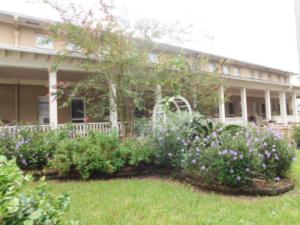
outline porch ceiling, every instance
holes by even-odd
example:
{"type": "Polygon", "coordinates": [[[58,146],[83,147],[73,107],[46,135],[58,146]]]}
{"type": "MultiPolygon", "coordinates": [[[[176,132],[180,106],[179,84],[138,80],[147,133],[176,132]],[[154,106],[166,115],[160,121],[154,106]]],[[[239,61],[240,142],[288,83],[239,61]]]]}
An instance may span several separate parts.
{"type": "MultiPolygon", "coordinates": [[[[247,95],[247,97],[255,97],[264,98],[265,96],[265,94],[263,90],[247,89],[246,93],[247,95]]],[[[230,96],[236,96],[240,97],[240,90],[242,89],[235,87],[229,87],[231,88],[227,88],[225,92],[225,95],[230,96]]],[[[270,91],[270,94],[271,98],[279,98],[279,92],[277,91],[270,91]]],[[[287,98],[289,94],[287,92],[287,98]]]]}
{"type": "MultiPolygon", "coordinates": [[[[22,84],[39,84],[43,85],[48,84],[48,71],[45,69],[33,69],[17,67],[0,67],[0,83],[8,83],[13,84],[17,83],[22,84]]],[[[86,78],[88,75],[88,73],[80,72],[76,72],[66,71],[60,70],[62,71],[58,71],[58,81],[61,81],[76,82],[86,78]]]]}

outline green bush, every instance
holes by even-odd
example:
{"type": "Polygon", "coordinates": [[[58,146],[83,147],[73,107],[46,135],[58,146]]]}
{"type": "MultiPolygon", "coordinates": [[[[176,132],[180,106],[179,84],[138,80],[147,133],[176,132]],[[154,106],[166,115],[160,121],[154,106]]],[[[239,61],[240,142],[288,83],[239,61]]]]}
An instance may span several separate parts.
{"type": "Polygon", "coordinates": [[[163,166],[169,166],[178,167],[181,165],[182,157],[182,151],[188,144],[186,141],[191,133],[191,127],[190,129],[191,119],[189,113],[169,113],[165,121],[163,121],[155,127],[153,132],[152,139],[153,146],[159,150],[157,153],[156,163],[163,166]]]}
{"type": "Polygon", "coordinates": [[[156,156],[156,152],[153,147],[151,143],[144,139],[128,139],[121,143],[121,144],[119,148],[119,152],[126,165],[135,166],[137,166],[141,164],[149,164],[153,162],[156,156]]]}
{"type": "Polygon", "coordinates": [[[295,142],[299,147],[300,144],[300,126],[293,126],[293,138],[295,142]]]}
{"type": "Polygon", "coordinates": [[[4,156],[0,156],[0,224],[7,225],[58,225],[63,224],[62,216],[67,209],[69,204],[69,197],[66,195],[62,195],[56,198],[54,198],[46,192],[44,183],[33,191],[26,191],[26,185],[30,179],[28,176],[24,176],[13,160],[8,161],[4,156]]]}
{"type": "Polygon", "coordinates": [[[30,169],[31,170],[42,169],[46,167],[53,156],[54,153],[57,148],[59,141],[69,138],[69,130],[55,130],[47,132],[40,132],[39,130],[33,131],[25,128],[18,131],[15,136],[7,133],[2,134],[0,141],[0,150],[1,154],[5,155],[9,159],[16,158],[16,162],[20,168],[26,170],[30,169]]]}
{"type": "Polygon", "coordinates": [[[282,136],[278,130],[269,129],[267,130],[261,130],[257,131],[256,135],[256,139],[260,145],[258,149],[260,156],[262,160],[262,171],[263,169],[262,175],[267,178],[272,179],[276,178],[277,179],[281,177],[286,177],[288,173],[295,155],[295,148],[282,136]]]}
{"type": "Polygon", "coordinates": [[[234,129],[226,129],[221,128],[217,129],[209,135],[203,138],[197,136],[187,141],[191,144],[183,150],[182,163],[181,167],[185,170],[202,177],[205,182],[215,182],[231,186],[239,186],[251,183],[254,178],[259,178],[277,180],[286,177],[291,166],[295,153],[294,147],[287,142],[287,140],[282,137],[278,131],[271,130],[267,130],[260,128],[252,127],[238,128],[234,127],[234,129]]]}
{"type": "Polygon", "coordinates": [[[54,155],[54,158],[52,162],[52,167],[59,170],[60,173],[69,173],[73,169],[79,172],[81,176],[85,179],[89,178],[93,174],[97,173],[104,174],[111,174],[117,171],[124,166],[125,162],[119,155],[118,151],[120,143],[118,136],[114,134],[89,133],[86,137],[64,140],[59,143],[57,150],[54,155]]]}

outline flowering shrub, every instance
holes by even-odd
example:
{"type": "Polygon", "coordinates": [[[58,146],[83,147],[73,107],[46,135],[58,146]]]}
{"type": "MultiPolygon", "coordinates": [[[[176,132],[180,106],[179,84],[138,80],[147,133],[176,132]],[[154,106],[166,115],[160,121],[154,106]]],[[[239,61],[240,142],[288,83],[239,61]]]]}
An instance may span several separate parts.
{"type": "Polygon", "coordinates": [[[69,138],[69,130],[56,130],[50,131],[45,133],[37,131],[32,131],[26,128],[19,131],[15,136],[8,134],[2,134],[0,141],[0,150],[3,155],[10,159],[15,158],[18,165],[21,169],[42,169],[47,166],[48,163],[51,159],[55,150],[56,150],[58,144],[61,140],[69,138]]]}
{"type": "Polygon", "coordinates": [[[69,197],[66,195],[61,195],[56,198],[54,198],[46,192],[45,185],[41,185],[33,191],[26,191],[26,183],[31,179],[27,176],[24,176],[16,164],[14,160],[8,161],[5,157],[0,155],[0,224],[7,225],[19,225],[23,224],[40,225],[58,225],[63,224],[62,217],[63,213],[67,210],[69,203],[69,197]]]}
{"type": "Polygon", "coordinates": [[[188,114],[184,113],[170,113],[167,118],[167,119],[154,129],[152,140],[153,143],[159,150],[157,154],[157,162],[159,165],[168,166],[180,167],[182,159],[182,150],[187,147],[188,143],[186,140],[191,133],[191,130],[189,126],[191,122],[188,114]]]}
{"type": "Polygon", "coordinates": [[[231,186],[238,186],[251,183],[253,178],[260,178],[277,180],[286,176],[292,162],[295,153],[293,147],[282,137],[278,131],[261,129],[253,127],[239,128],[235,127],[234,129],[220,128],[216,129],[209,135],[205,137],[195,136],[191,139],[187,140],[190,144],[183,151],[182,168],[203,178],[204,181],[211,182],[215,182],[231,186]]]}
{"type": "Polygon", "coordinates": [[[289,169],[295,156],[295,148],[282,136],[278,130],[269,129],[267,130],[260,130],[256,131],[256,137],[255,141],[257,142],[259,156],[262,161],[262,174],[265,178],[276,179],[278,180],[282,177],[286,177],[289,169]]]}

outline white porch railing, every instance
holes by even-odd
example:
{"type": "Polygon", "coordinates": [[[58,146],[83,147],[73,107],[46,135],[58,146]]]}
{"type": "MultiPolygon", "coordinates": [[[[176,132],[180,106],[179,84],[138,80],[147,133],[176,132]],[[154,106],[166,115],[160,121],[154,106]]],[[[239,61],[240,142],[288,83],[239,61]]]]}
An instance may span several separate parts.
{"type": "MultiPolygon", "coordinates": [[[[50,125],[30,125],[18,126],[20,125],[12,126],[4,126],[0,127],[0,133],[4,132],[12,135],[16,135],[20,130],[25,129],[29,130],[34,131],[46,132],[55,129],[63,129],[69,127],[70,131],[73,132],[74,137],[75,136],[84,136],[89,132],[93,131],[95,132],[99,132],[108,134],[113,132],[114,130],[111,123],[109,122],[102,122],[98,123],[86,123],[64,124],[60,124],[56,126],[50,125]]],[[[124,136],[125,134],[125,127],[123,123],[118,122],[118,131],[120,136],[124,136]]]]}
{"type": "MultiPolygon", "coordinates": [[[[228,124],[244,125],[245,123],[245,121],[243,117],[226,117],[225,120],[225,124],[226,124],[230,125],[228,124]]],[[[220,118],[213,118],[213,121],[221,123],[222,121],[222,119],[220,118]]]]}
{"type": "MultiPolygon", "coordinates": [[[[294,115],[287,115],[286,119],[288,123],[293,123],[300,122],[299,114],[298,116],[294,115]]],[[[284,118],[282,116],[278,115],[279,116],[272,116],[272,120],[273,120],[277,123],[284,124],[285,122],[284,118]]]]}

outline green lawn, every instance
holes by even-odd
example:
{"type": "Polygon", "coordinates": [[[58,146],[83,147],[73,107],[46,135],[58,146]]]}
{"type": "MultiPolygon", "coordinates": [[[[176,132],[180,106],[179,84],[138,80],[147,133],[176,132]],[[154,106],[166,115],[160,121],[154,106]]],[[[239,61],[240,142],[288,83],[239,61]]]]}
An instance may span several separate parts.
{"type": "Polygon", "coordinates": [[[191,225],[195,224],[216,225],[245,225],[256,224],[263,225],[276,224],[287,225],[291,224],[300,225],[300,152],[298,152],[298,159],[295,163],[292,172],[292,176],[297,186],[295,190],[282,196],[274,197],[236,197],[198,191],[194,190],[191,186],[180,184],[172,181],[155,179],[121,179],[105,181],[69,182],[50,182],[50,190],[54,193],[68,192],[71,196],[71,207],[66,216],[69,219],[80,220],[81,224],[88,225],[106,225],[110,224],[123,225],[134,225],[138,224],[145,225],[191,225]]]}

